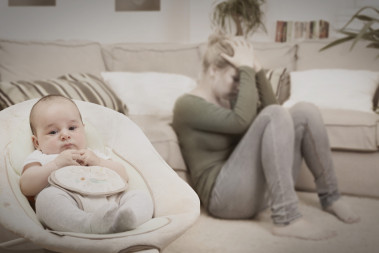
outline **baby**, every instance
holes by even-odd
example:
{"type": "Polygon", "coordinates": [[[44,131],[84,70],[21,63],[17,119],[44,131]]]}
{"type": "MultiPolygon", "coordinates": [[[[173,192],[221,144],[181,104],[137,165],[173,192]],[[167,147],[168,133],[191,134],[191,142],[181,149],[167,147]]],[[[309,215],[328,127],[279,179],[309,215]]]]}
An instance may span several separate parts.
{"type": "MultiPolygon", "coordinates": [[[[112,172],[126,186],[128,178],[125,168],[122,164],[112,160],[104,154],[98,151],[88,149],[84,126],[78,107],[71,99],[57,95],[49,95],[40,99],[32,108],[30,115],[30,124],[32,132],[32,141],[36,150],[29,155],[25,162],[20,180],[21,191],[26,196],[36,196],[35,208],[37,216],[41,223],[53,230],[59,231],[102,234],[120,232],[133,229],[152,218],[153,212],[153,205],[150,195],[141,190],[122,191],[113,195],[105,194],[101,202],[100,206],[87,210],[81,205],[70,191],[50,184],[49,177],[60,169],[69,166],[99,166],[112,172]]],[[[87,199],[83,195],[80,199],[87,199]]],[[[98,196],[95,200],[99,200],[98,196]]]]}

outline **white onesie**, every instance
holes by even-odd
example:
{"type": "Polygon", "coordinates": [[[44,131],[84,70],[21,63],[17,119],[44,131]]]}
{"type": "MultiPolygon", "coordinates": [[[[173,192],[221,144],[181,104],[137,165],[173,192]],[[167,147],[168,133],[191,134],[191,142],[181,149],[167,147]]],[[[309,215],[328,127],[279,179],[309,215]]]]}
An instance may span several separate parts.
{"type": "MultiPolygon", "coordinates": [[[[49,186],[42,190],[36,197],[36,214],[41,223],[53,230],[57,231],[91,233],[110,233],[121,232],[135,228],[152,218],[154,207],[151,196],[147,191],[138,189],[126,191],[127,184],[117,173],[110,169],[98,166],[67,166],[52,172],[49,178],[49,186]]],[[[34,162],[38,162],[43,165],[55,159],[58,155],[46,155],[36,149],[25,161],[24,165],[34,162]]],[[[104,159],[109,159],[109,157],[102,153],[97,151],[92,151],[98,156],[104,159]]]]}
{"type": "MultiPolygon", "coordinates": [[[[126,190],[127,186],[126,182],[115,172],[107,168],[96,166],[68,166],[57,170],[52,173],[49,178],[49,186],[53,186],[65,191],[73,197],[77,203],[79,208],[87,212],[94,212],[100,206],[102,206],[110,202],[114,202],[118,203],[120,198],[120,193],[126,190]]],[[[31,163],[36,162],[44,165],[54,160],[59,154],[43,154],[40,150],[36,150],[27,157],[24,166],[31,163]]],[[[103,159],[110,159],[110,157],[96,150],[91,150],[99,157],[103,159]]]]}
{"type": "MultiPolygon", "coordinates": [[[[26,165],[35,162],[41,163],[41,165],[44,165],[49,162],[53,161],[59,154],[44,154],[39,150],[35,150],[27,157],[23,165],[24,168],[25,166],[26,165]]],[[[110,159],[110,157],[103,153],[97,150],[93,150],[89,149],[92,151],[99,157],[106,160],[110,159]]]]}

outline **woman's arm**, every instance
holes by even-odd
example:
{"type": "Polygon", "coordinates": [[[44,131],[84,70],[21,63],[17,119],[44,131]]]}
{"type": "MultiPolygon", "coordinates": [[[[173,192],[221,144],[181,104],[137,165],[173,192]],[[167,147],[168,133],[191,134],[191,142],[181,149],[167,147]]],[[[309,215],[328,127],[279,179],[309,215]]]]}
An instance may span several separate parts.
{"type": "Polygon", "coordinates": [[[257,112],[258,98],[258,92],[255,83],[255,71],[249,67],[240,67],[240,87],[234,107],[230,109],[219,106],[209,102],[202,98],[192,95],[186,95],[178,99],[174,108],[174,127],[186,126],[203,131],[207,131],[224,134],[239,134],[244,132],[255,118],[257,112]]]}
{"type": "Polygon", "coordinates": [[[239,70],[239,91],[234,103],[233,108],[229,109],[208,102],[201,98],[188,95],[178,100],[174,110],[175,120],[174,124],[182,125],[181,122],[195,129],[225,134],[239,134],[244,132],[255,118],[258,112],[258,103],[259,99],[256,81],[256,70],[261,68],[259,62],[255,59],[252,45],[248,42],[240,38],[229,41],[234,51],[234,55],[230,56],[222,54],[223,57],[239,70]]]}
{"type": "Polygon", "coordinates": [[[255,55],[252,45],[248,42],[240,39],[238,39],[230,43],[236,53],[232,57],[225,55],[222,56],[234,65],[234,66],[238,67],[243,66],[248,66],[253,68],[256,74],[256,87],[258,91],[261,104],[262,108],[271,104],[277,104],[277,101],[273,91],[270,83],[267,79],[260,62],[255,55]]]}

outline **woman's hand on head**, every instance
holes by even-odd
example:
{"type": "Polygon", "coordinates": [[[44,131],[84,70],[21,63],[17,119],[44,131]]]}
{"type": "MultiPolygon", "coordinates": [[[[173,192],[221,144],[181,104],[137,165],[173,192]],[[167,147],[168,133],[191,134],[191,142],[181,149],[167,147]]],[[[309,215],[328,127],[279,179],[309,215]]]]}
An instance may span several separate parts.
{"type": "Polygon", "coordinates": [[[228,41],[228,42],[233,49],[234,51],[234,55],[232,56],[227,55],[223,53],[220,55],[224,58],[234,66],[237,68],[243,66],[247,66],[253,68],[258,72],[261,68],[260,64],[256,58],[254,51],[254,49],[251,43],[245,39],[241,37],[234,37],[234,38],[228,41]]]}

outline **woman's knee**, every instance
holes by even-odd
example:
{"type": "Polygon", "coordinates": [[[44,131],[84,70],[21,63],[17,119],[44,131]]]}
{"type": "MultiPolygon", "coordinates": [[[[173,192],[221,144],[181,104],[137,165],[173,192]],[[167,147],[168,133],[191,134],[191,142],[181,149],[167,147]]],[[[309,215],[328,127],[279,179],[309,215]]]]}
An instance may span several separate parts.
{"type": "Polygon", "coordinates": [[[279,122],[277,123],[281,125],[285,124],[289,124],[292,125],[292,121],[291,117],[289,113],[285,108],[280,105],[278,105],[274,104],[276,105],[271,105],[264,108],[264,109],[261,113],[263,117],[267,117],[269,118],[271,122],[279,122]]]}
{"type": "Polygon", "coordinates": [[[299,114],[306,115],[313,114],[317,114],[319,113],[319,109],[315,104],[303,101],[304,102],[299,102],[294,105],[290,110],[292,114],[299,114]]]}
{"type": "Polygon", "coordinates": [[[283,111],[284,109],[281,105],[275,104],[271,104],[273,105],[266,106],[262,111],[262,113],[267,113],[271,114],[282,113],[282,109],[283,111]]]}
{"type": "Polygon", "coordinates": [[[307,123],[310,121],[314,120],[318,121],[322,121],[320,112],[318,107],[312,103],[306,102],[300,102],[296,104],[290,109],[290,113],[295,123],[295,124],[302,123],[307,123]]]}

